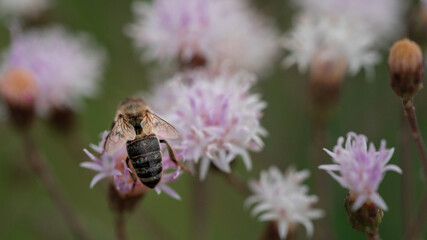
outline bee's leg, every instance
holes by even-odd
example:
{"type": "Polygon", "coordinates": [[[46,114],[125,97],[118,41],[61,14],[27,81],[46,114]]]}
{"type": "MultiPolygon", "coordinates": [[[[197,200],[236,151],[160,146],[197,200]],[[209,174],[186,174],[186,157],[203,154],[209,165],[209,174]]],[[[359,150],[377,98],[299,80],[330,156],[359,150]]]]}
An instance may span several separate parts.
{"type": "Polygon", "coordinates": [[[170,158],[176,165],[181,167],[184,171],[189,172],[187,168],[186,168],[184,164],[183,164],[177,160],[176,155],[174,150],[168,142],[164,139],[160,139],[160,142],[165,144],[167,148],[170,158]]]}
{"type": "Polygon", "coordinates": [[[137,179],[132,170],[132,168],[130,168],[129,161],[130,161],[129,157],[127,157],[126,162],[127,167],[130,169],[131,169],[130,174],[132,178],[133,181],[132,192],[135,187],[137,180],[137,179]]]}

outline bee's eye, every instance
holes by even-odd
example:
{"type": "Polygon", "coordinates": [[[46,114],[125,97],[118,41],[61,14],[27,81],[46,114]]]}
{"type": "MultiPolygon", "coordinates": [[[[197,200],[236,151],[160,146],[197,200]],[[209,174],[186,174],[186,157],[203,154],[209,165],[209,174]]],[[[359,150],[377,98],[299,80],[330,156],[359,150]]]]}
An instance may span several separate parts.
{"type": "Polygon", "coordinates": [[[123,114],[119,114],[118,117],[121,118],[123,117],[123,114]]]}

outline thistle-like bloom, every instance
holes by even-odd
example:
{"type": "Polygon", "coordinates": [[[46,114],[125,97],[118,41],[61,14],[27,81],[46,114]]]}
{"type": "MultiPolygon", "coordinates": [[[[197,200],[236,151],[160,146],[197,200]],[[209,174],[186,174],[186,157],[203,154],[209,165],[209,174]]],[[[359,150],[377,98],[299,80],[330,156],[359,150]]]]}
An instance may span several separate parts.
{"type": "Polygon", "coordinates": [[[0,67],[2,74],[14,69],[21,69],[32,75],[36,81],[39,90],[39,94],[36,100],[36,107],[39,113],[44,115],[55,109],[61,109],[65,108],[76,110],[78,107],[82,97],[91,97],[96,93],[103,68],[105,53],[98,48],[94,46],[86,35],[75,35],[66,31],[58,26],[47,28],[34,30],[14,35],[12,44],[6,52],[4,61],[0,67]]]}
{"type": "Polygon", "coordinates": [[[175,149],[179,151],[185,161],[200,163],[200,178],[205,179],[211,162],[220,170],[228,173],[231,172],[230,164],[237,156],[241,156],[247,169],[251,169],[252,163],[248,151],[259,151],[264,146],[261,137],[267,133],[260,124],[260,119],[262,115],[262,110],[266,107],[266,103],[261,100],[259,95],[250,93],[250,89],[254,83],[255,77],[251,74],[242,72],[231,74],[224,72],[213,74],[201,71],[196,71],[177,75],[160,88],[149,100],[154,111],[158,113],[179,130],[181,139],[173,142],[175,149]]]}
{"type": "Polygon", "coordinates": [[[155,0],[150,4],[135,2],[134,9],[136,22],[127,28],[127,34],[133,37],[136,47],[146,50],[143,58],[151,60],[178,60],[182,63],[190,62],[196,59],[201,59],[213,68],[226,64],[236,69],[242,68],[251,71],[260,71],[271,65],[277,52],[277,32],[271,23],[257,14],[247,6],[246,1],[212,0],[155,0]]]}
{"type": "Polygon", "coordinates": [[[266,171],[262,171],[260,177],[260,181],[252,180],[249,185],[254,194],[246,200],[245,205],[247,206],[255,204],[252,213],[254,216],[259,214],[260,221],[274,221],[278,224],[279,235],[281,239],[285,239],[287,235],[297,223],[302,224],[306,229],[308,236],[312,236],[314,229],[313,225],[311,221],[322,217],[324,214],[322,210],[311,208],[318,200],[317,196],[313,195],[308,195],[308,187],[301,183],[309,176],[309,170],[303,170],[298,172],[291,168],[284,174],[276,167],[272,166],[266,171]]]}
{"type": "MultiPolygon", "coordinates": [[[[92,161],[90,162],[84,162],[79,165],[82,167],[87,168],[98,172],[91,181],[90,186],[91,188],[98,182],[104,178],[110,179],[111,182],[119,193],[123,196],[137,194],[141,194],[150,189],[145,187],[138,179],[133,190],[133,186],[134,183],[131,174],[132,170],[126,166],[127,153],[125,145],[113,153],[108,154],[102,150],[108,133],[107,131],[103,133],[102,140],[99,145],[91,145],[92,149],[99,154],[99,156],[95,156],[86,149],[84,151],[92,161]]],[[[180,167],[178,167],[172,162],[167,154],[165,154],[162,161],[163,167],[163,175],[161,180],[154,190],[159,194],[163,192],[178,200],[182,199],[173,189],[166,185],[166,183],[176,181],[180,175],[181,171],[180,167]]]]}
{"type": "Polygon", "coordinates": [[[375,37],[362,25],[347,21],[345,18],[340,18],[320,17],[315,15],[303,14],[296,19],[294,27],[283,39],[283,47],[289,52],[284,61],[285,66],[298,65],[300,71],[306,71],[313,63],[313,61],[334,61],[338,60],[345,63],[350,74],[356,74],[362,67],[369,71],[380,60],[379,53],[374,49],[375,37]]]}
{"type": "Polygon", "coordinates": [[[379,0],[374,2],[365,0],[358,1],[344,0],[299,0],[295,3],[301,7],[301,12],[297,14],[296,20],[293,29],[284,37],[283,46],[289,53],[284,62],[286,67],[296,63],[302,72],[315,61],[334,61],[346,62],[348,66],[348,70],[350,74],[355,74],[362,68],[369,71],[380,60],[378,51],[389,43],[399,32],[401,26],[403,11],[403,7],[399,0],[379,0]]]}
{"type": "Polygon", "coordinates": [[[0,0],[0,15],[6,16],[17,17],[32,17],[40,13],[48,8],[51,4],[51,0],[0,0]]]}
{"type": "Polygon", "coordinates": [[[393,154],[394,148],[387,149],[385,140],[382,141],[380,147],[377,151],[372,142],[368,149],[367,138],[363,135],[358,135],[349,131],[344,147],[344,138],[340,137],[337,144],[332,151],[324,149],[332,158],[335,164],[325,165],[318,166],[319,168],[325,170],[343,187],[349,189],[351,197],[355,199],[352,209],[354,211],[358,210],[366,202],[372,202],[382,209],[387,211],[387,205],[378,192],[378,188],[385,175],[385,172],[391,170],[402,174],[402,170],[398,166],[391,164],[387,165],[393,154]]]}

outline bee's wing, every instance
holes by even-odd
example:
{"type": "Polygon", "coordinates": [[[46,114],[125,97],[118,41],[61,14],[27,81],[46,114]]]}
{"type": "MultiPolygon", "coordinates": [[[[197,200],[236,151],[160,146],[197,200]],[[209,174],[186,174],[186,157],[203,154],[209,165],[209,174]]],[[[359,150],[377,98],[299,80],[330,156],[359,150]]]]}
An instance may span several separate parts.
{"type": "Polygon", "coordinates": [[[128,123],[122,118],[119,118],[116,122],[114,126],[108,136],[104,146],[104,150],[108,153],[113,153],[126,143],[126,141],[135,139],[136,135],[134,127],[128,123]]]}
{"type": "Polygon", "coordinates": [[[180,136],[179,135],[178,131],[170,124],[149,110],[147,113],[146,125],[147,123],[151,128],[153,132],[161,137],[169,139],[176,139],[180,136]]]}

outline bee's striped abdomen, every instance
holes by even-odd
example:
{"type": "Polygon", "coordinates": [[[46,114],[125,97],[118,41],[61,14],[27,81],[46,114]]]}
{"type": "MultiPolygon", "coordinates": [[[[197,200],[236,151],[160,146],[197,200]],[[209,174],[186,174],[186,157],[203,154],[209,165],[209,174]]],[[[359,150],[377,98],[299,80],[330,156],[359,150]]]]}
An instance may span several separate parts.
{"type": "Polygon", "coordinates": [[[151,134],[151,135],[140,137],[137,136],[135,140],[127,142],[127,149],[128,155],[135,170],[139,178],[143,184],[153,189],[159,182],[161,178],[162,174],[162,159],[159,142],[155,134],[151,134]]]}

